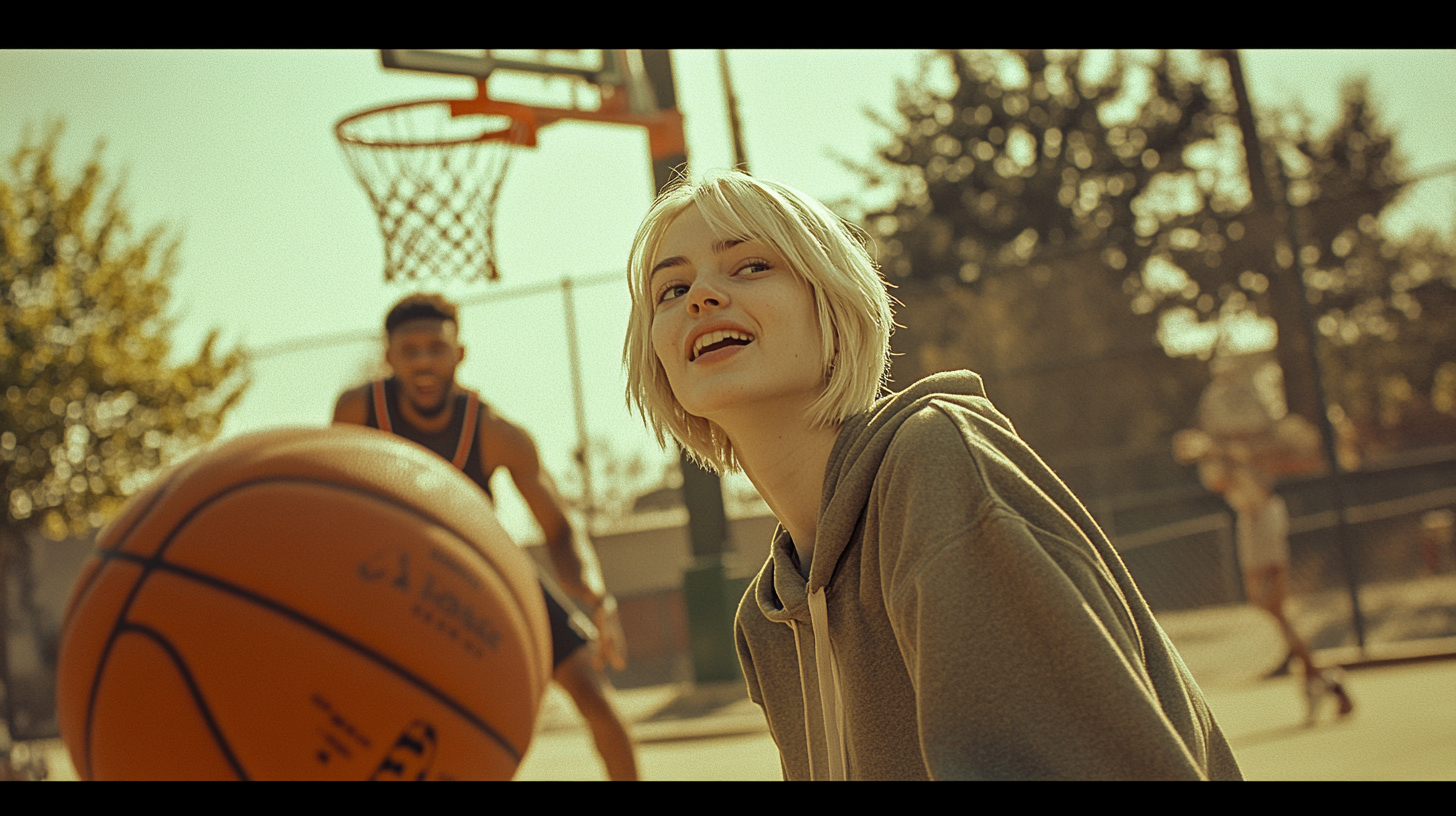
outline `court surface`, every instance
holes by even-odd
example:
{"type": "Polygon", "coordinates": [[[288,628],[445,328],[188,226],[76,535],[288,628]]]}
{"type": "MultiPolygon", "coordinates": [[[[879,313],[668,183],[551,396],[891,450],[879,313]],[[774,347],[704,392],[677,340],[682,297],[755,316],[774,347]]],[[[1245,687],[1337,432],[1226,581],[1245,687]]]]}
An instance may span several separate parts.
{"type": "MultiPolygon", "coordinates": [[[[1198,659],[1205,650],[1190,644],[1183,649],[1248,779],[1265,781],[1376,780],[1456,780],[1456,658],[1352,670],[1346,682],[1357,707],[1352,716],[1337,722],[1326,707],[1317,725],[1305,727],[1303,701],[1293,677],[1264,680],[1211,670],[1213,661],[1198,659]]],[[[702,716],[666,721],[652,717],[684,693],[683,686],[659,686],[618,692],[618,702],[639,737],[639,767],[644,781],[780,780],[778,755],[755,706],[745,699],[712,708],[702,716]]],[[[582,722],[560,689],[553,687],[534,742],[516,778],[524,781],[605,780],[605,772],[582,722]]],[[[76,779],[59,741],[43,744],[53,780],[76,779]]],[[[1179,639],[1176,625],[1169,627],[1175,642],[1179,639]]]]}

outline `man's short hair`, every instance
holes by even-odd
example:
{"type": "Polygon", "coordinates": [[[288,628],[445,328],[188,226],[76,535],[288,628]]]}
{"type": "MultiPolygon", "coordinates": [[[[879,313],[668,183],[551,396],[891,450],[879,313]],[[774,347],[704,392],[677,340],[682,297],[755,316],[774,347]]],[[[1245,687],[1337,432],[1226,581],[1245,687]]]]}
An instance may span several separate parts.
{"type": "Polygon", "coordinates": [[[407,322],[418,319],[436,319],[452,321],[459,327],[457,306],[438,294],[419,293],[407,296],[398,302],[388,313],[385,320],[386,335],[391,335],[397,327],[407,322]]]}
{"type": "Polygon", "coordinates": [[[664,192],[651,207],[633,241],[628,272],[633,302],[624,351],[628,400],[654,432],[660,445],[671,434],[694,459],[718,471],[739,469],[733,450],[723,430],[704,418],[688,414],[676,398],[651,342],[651,328],[655,313],[649,276],[660,244],[673,221],[694,204],[718,237],[764,242],[785,258],[794,273],[811,286],[821,335],[819,353],[826,390],[809,408],[812,423],[832,425],[869,408],[887,384],[889,339],[892,328],[891,298],[868,250],[870,236],[814,199],[786,186],[733,171],[710,176],[695,184],[685,182],[664,192]]]}

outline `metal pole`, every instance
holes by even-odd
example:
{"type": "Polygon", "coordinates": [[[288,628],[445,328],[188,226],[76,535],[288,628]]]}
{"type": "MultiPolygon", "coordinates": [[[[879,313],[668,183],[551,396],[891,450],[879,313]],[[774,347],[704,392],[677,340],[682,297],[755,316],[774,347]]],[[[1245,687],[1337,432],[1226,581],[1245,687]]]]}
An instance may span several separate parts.
{"type": "MultiPolygon", "coordinates": [[[[1343,469],[1339,461],[1335,433],[1328,415],[1329,397],[1323,381],[1322,369],[1317,352],[1317,337],[1314,332],[1314,323],[1305,289],[1304,276],[1305,269],[1297,220],[1298,210],[1288,200],[1284,204],[1285,225],[1293,256],[1292,270],[1299,280],[1299,312],[1306,335],[1309,339],[1308,351],[1313,383],[1319,398],[1318,426],[1320,430],[1325,456],[1329,464],[1328,485],[1336,513],[1335,538],[1340,555],[1352,604],[1352,620],[1361,657],[1366,658],[1365,625],[1359,595],[1359,583],[1357,562],[1351,542],[1344,491],[1343,469]]],[[[1289,189],[1283,163],[1279,162],[1277,166],[1282,191],[1289,189]]]]}
{"type": "MultiPolygon", "coordinates": [[[[1317,341],[1307,295],[1296,211],[1287,199],[1288,181],[1281,161],[1274,161],[1280,182],[1279,197],[1275,194],[1265,172],[1262,150],[1237,50],[1227,50],[1219,54],[1227,63],[1238,107],[1238,116],[1245,146],[1246,160],[1256,213],[1281,217],[1292,256],[1290,272],[1294,277],[1287,285],[1295,302],[1295,321],[1280,321],[1280,345],[1291,344],[1299,349],[1307,361],[1316,407],[1310,413],[1321,433],[1322,445],[1329,468],[1328,482],[1337,516],[1335,533],[1352,603],[1352,620],[1362,658],[1365,654],[1364,620],[1359,600],[1356,562],[1351,547],[1343,490],[1342,470],[1338,458],[1334,431],[1328,416],[1329,401],[1317,352],[1317,341]]],[[[1293,372],[1285,370],[1286,392],[1294,379],[1293,372]]],[[[1271,283],[1279,285],[1277,270],[1271,267],[1271,283]]]]}
{"type": "Polygon", "coordinates": [[[1278,342],[1275,353],[1284,374],[1284,387],[1289,411],[1304,417],[1314,424],[1319,424],[1318,416],[1325,409],[1305,363],[1311,359],[1312,340],[1300,315],[1305,292],[1302,280],[1278,272],[1276,248],[1287,208],[1278,201],[1280,192],[1272,189],[1266,153],[1262,149],[1237,50],[1225,51],[1220,53],[1227,65],[1238,108],[1238,117],[1246,158],[1246,164],[1253,201],[1251,217],[1247,218],[1248,240],[1267,246],[1269,266],[1268,309],[1278,328],[1278,342]]]}
{"type": "Polygon", "coordinates": [[[587,429],[580,366],[577,329],[572,292],[573,285],[570,278],[563,278],[561,283],[575,416],[578,440],[577,460],[581,471],[583,490],[582,499],[586,516],[588,535],[592,533],[596,508],[591,478],[589,440],[587,429]]]}
{"type": "Polygon", "coordinates": [[[1236,114],[1243,138],[1246,156],[1246,164],[1255,210],[1261,212],[1273,212],[1275,204],[1265,172],[1262,150],[1237,50],[1226,50],[1219,55],[1227,64],[1238,110],[1236,114]]]}
{"type": "MultiPolygon", "coordinates": [[[[384,337],[381,331],[345,331],[285,340],[258,348],[252,352],[252,360],[256,362],[302,351],[314,351],[321,348],[367,342],[384,343],[384,337]]],[[[462,297],[455,301],[457,306],[463,307],[504,301],[541,294],[554,289],[558,284],[554,282],[546,282],[462,297]]],[[[575,279],[572,285],[585,287],[611,283],[620,285],[622,278],[620,270],[575,279]]]]}
{"type": "MultiPolygon", "coordinates": [[[[697,466],[685,453],[680,451],[679,460],[683,477],[682,496],[689,515],[689,535],[694,561],[685,572],[683,589],[695,681],[699,683],[741,681],[733,632],[733,619],[738,598],[727,591],[723,558],[727,535],[721,485],[718,475],[697,466]]],[[[666,50],[643,50],[642,64],[653,89],[657,105],[665,111],[678,107],[670,52],[666,50]]],[[[659,194],[681,176],[686,176],[687,154],[684,146],[684,153],[653,157],[654,185],[659,194]]]]}
{"type": "Polygon", "coordinates": [[[733,89],[726,51],[725,49],[719,49],[718,55],[730,125],[735,158],[735,168],[744,172],[748,173],[748,165],[744,149],[741,124],[739,116],[737,99],[733,89]]]}

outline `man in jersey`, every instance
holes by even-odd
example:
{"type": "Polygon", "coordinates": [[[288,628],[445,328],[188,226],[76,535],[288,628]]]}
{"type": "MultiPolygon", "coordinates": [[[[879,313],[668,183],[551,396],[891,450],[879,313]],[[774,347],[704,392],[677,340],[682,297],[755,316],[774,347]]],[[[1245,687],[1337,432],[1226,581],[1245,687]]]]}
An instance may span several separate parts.
{"type": "Polygon", "coordinates": [[[624,668],[624,642],[617,617],[615,600],[605,588],[595,551],[586,537],[577,535],[565,515],[553,482],[541,463],[532,437],[455,383],[455,373],[466,351],[459,341],[457,307],[438,295],[411,295],[395,305],[386,318],[387,345],[386,360],[395,376],[345,392],[337,401],[333,421],[379,428],[430,448],[462,470],[492,498],[490,476],[504,467],[541,527],[559,586],[590,612],[598,640],[594,646],[560,601],[545,591],[553,642],[554,680],[567,691],[586,720],[612,780],[637,779],[634,745],[610,699],[601,670],[608,661],[618,670],[624,668]]]}

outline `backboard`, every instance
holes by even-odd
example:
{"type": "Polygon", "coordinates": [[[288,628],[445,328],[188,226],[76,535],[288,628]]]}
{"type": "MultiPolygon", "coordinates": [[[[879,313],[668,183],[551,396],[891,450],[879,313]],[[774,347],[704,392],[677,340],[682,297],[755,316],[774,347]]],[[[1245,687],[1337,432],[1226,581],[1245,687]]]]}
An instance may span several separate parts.
{"type": "Polygon", "coordinates": [[[503,49],[489,50],[437,49],[433,50],[381,50],[381,61],[384,67],[433,73],[458,74],[484,79],[497,69],[552,75],[576,76],[598,85],[626,85],[626,77],[620,51],[594,49],[503,49]]]}
{"type": "MultiPolygon", "coordinates": [[[[659,110],[658,100],[648,79],[641,50],[565,49],[416,49],[412,50],[380,50],[381,64],[387,68],[441,74],[469,76],[477,79],[481,98],[488,98],[485,85],[497,70],[533,74],[544,79],[572,79],[595,87],[601,91],[601,111],[611,110],[649,116],[659,110]]],[[[571,107],[580,110],[580,104],[573,94],[571,107]]],[[[466,108],[456,107],[457,112],[464,112],[466,108]]]]}

